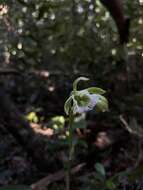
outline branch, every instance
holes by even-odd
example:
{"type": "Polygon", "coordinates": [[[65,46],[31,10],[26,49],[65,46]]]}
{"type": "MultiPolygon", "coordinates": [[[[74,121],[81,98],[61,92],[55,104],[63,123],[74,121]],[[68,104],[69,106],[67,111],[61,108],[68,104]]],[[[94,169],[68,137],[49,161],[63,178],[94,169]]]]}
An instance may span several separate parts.
{"type": "MultiPolygon", "coordinates": [[[[31,185],[32,190],[46,190],[48,185],[56,181],[62,180],[65,176],[65,171],[63,170],[61,170],[53,174],[51,174],[44,178],[34,184],[31,185]]],[[[72,169],[71,173],[74,174],[80,171],[85,165],[85,163],[81,163],[83,164],[80,164],[76,166],[72,169]]]]}
{"type": "Polygon", "coordinates": [[[0,75],[20,75],[21,74],[18,70],[14,69],[0,69],[0,75]]]}
{"type": "MultiPolygon", "coordinates": [[[[32,69],[26,72],[27,71],[22,71],[14,69],[0,69],[0,75],[22,75],[20,76],[24,75],[28,75],[26,74],[30,75],[34,75],[45,78],[50,78],[48,77],[60,75],[69,76],[70,74],[71,73],[66,73],[58,71],[41,70],[38,70],[32,69]]],[[[89,77],[89,75],[84,74],[85,77],[89,77]]],[[[78,76],[80,73],[76,73],[74,74],[78,76]]]]}
{"type": "Polygon", "coordinates": [[[130,134],[135,136],[139,138],[143,138],[143,134],[142,131],[139,131],[139,132],[135,130],[134,131],[123,117],[121,114],[120,117],[119,117],[121,122],[122,122],[125,128],[130,134]]]}

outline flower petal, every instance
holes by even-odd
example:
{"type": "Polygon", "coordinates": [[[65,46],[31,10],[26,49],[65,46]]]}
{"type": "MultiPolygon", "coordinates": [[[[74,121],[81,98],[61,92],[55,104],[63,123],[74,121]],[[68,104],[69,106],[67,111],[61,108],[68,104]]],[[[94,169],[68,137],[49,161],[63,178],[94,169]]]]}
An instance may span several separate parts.
{"type": "Polygon", "coordinates": [[[99,100],[100,102],[99,97],[99,95],[93,94],[88,97],[90,97],[90,101],[88,107],[92,109],[95,107],[98,102],[99,100]]]}

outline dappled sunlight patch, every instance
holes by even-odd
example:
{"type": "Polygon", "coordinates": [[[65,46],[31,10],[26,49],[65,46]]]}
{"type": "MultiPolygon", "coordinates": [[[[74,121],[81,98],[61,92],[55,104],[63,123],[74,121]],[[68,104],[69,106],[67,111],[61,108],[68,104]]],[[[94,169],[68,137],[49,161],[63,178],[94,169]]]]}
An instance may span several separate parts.
{"type": "Polygon", "coordinates": [[[50,129],[52,128],[48,128],[44,130],[40,129],[36,129],[35,132],[49,137],[54,135],[54,130],[50,129]]]}
{"type": "Polygon", "coordinates": [[[35,133],[47,136],[49,136],[49,137],[54,135],[54,130],[50,128],[44,127],[44,129],[41,125],[33,123],[30,123],[31,128],[33,129],[35,133]]]}
{"type": "Polygon", "coordinates": [[[143,5],[143,0],[139,0],[140,5],[143,5]]]}
{"type": "Polygon", "coordinates": [[[2,16],[8,13],[8,6],[6,5],[0,4],[0,16],[2,16]]]}
{"type": "Polygon", "coordinates": [[[55,87],[53,86],[49,86],[48,89],[51,93],[52,92],[55,90],[55,87]]]}

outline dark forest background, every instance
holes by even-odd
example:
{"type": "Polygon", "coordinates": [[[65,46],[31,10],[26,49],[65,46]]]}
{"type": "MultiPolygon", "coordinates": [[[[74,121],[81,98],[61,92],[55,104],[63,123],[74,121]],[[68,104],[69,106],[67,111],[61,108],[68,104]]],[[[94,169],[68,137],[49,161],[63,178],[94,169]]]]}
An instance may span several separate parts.
{"type": "MultiPolygon", "coordinates": [[[[74,166],[82,163],[86,163],[85,169],[73,177],[74,189],[98,190],[109,189],[143,189],[143,167],[142,149],[143,123],[143,31],[143,0],[137,0],[133,1],[127,0],[124,1],[124,12],[131,19],[130,34],[129,42],[125,45],[121,46],[119,43],[119,36],[114,22],[108,11],[101,5],[99,1],[76,0],[0,0],[0,186],[19,184],[32,184],[51,173],[57,172],[63,168],[64,153],[67,145],[63,137],[66,133],[66,128],[68,121],[63,108],[64,103],[68,96],[72,87],[73,80],[80,76],[90,77],[89,85],[103,88],[107,91],[106,96],[109,101],[109,111],[104,113],[90,112],[76,124],[76,134],[79,140],[77,148],[74,166]],[[100,163],[101,168],[106,170],[106,178],[102,182],[94,177],[98,174],[94,166],[97,162],[100,163]],[[110,179],[113,177],[117,178],[114,182],[110,179]]],[[[51,186],[47,189],[64,189],[63,180],[50,180],[51,186]]],[[[83,84],[82,89],[87,85],[83,84]]]]}

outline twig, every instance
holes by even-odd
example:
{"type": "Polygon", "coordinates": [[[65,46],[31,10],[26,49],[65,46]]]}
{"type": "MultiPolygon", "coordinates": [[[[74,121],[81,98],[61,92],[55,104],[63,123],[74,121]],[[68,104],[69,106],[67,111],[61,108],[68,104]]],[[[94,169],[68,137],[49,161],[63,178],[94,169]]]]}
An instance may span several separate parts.
{"type": "MultiPolygon", "coordinates": [[[[51,174],[49,175],[37,182],[31,185],[32,190],[46,190],[48,185],[56,181],[58,181],[64,178],[66,174],[67,173],[63,170],[61,170],[53,174],[51,174]]],[[[80,164],[74,167],[71,171],[72,174],[74,174],[80,171],[85,165],[85,163],[81,163],[83,164],[80,164]]]]}
{"type": "Polygon", "coordinates": [[[143,158],[143,154],[142,145],[143,141],[142,137],[143,139],[143,134],[131,129],[131,128],[125,120],[122,115],[120,115],[120,119],[124,125],[127,131],[131,134],[136,136],[137,138],[138,136],[138,157],[136,159],[136,163],[135,161],[134,168],[135,168],[139,165],[143,158]]]}
{"type": "MultiPolygon", "coordinates": [[[[28,74],[29,75],[35,75],[40,77],[47,78],[60,75],[69,76],[69,73],[62,72],[58,71],[42,70],[38,70],[32,69],[28,71],[23,71],[22,69],[22,71],[15,69],[11,69],[1,68],[0,71],[0,75],[12,75],[10,74],[15,75],[23,75],[23,76],[28,74]]],[[[81,73],[75,73],[75,75],[79,75],[81,73]]],[[[89,76],[87,75],[83,75],[87,77],[89,76]]]]}
{"type": "Polygon", "coordinates": [[[120,117],[119,117],[121,122],[123,123],[125,128],[130,134],[134,135],[139,138],[143,138],[143,134],[142,133],[138,133],[137,131],[131,129],[131,128],[124,118],[123,117],[121,114],[120,117]]]}

